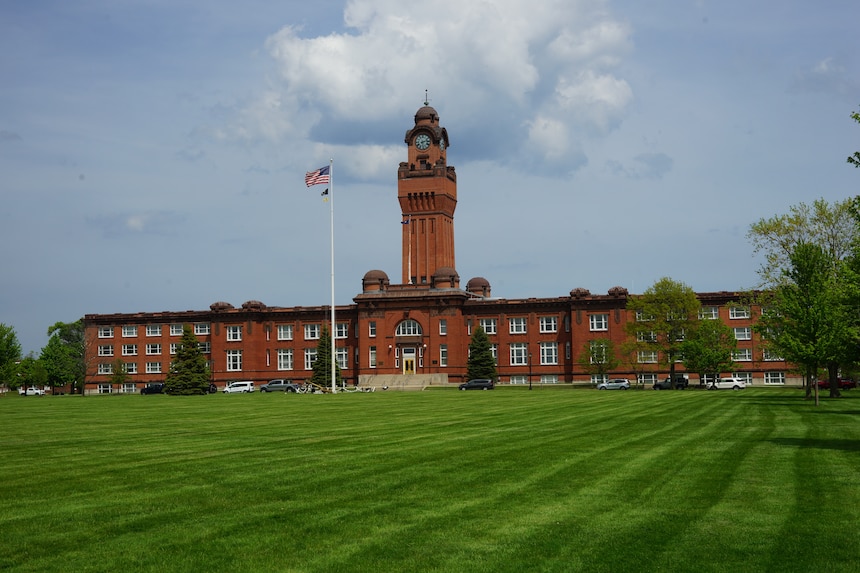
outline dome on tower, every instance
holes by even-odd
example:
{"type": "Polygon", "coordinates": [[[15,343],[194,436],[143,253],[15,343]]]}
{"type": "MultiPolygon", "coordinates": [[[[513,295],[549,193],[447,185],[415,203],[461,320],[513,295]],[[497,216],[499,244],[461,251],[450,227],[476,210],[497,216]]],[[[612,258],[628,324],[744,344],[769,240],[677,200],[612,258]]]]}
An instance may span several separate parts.
{"type": "Polygon", "coordinates": [[[438,120],[438,114],[436,110],[432,107],[428,105],[425,105],[418,110],[415,115],[415,122],[416,124],[423,120],[427,121],[428,120],[432,123],[438,120]]]}
{"type": "Polygon", "coordinates": [[[390,283],[388,275],[383,270],[369,270],[364,276],[362,282],[362,288],[363,292],[376,291],[385,291],[390,283]]]}
{"type": "Polygon", "coordinates": [[[466,291],[477,296],[485,297],[489,297],[491,292],[491,286],[488,280],[482,277],[474,277],[467,282],[466,291]]]}
{"type": "Polygon", "coordinates": [[[455,268],[443,266],[436,269],[432,276],[432,288],[459,288],[459,276],[455,268]]]}

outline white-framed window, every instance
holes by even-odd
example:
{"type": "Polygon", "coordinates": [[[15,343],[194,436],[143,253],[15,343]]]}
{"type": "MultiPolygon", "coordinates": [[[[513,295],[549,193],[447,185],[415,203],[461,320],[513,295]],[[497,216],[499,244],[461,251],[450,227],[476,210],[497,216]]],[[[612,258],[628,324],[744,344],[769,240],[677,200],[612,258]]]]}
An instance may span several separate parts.
{"type": "Polygon", "coordinates": [[[439,335],[444,336],[448,335],[447,334],[447,320],[445,319],[440,319],[439,324],[439,335]]]}
{"type": "Polygon", "coordinates": [[[525,334],[527,331],[527,321],[526,317],[513,317],[509,319],[509,334],[525,334]]]}
{"type": "Polygon", "coordinates": [[[590,331],[607,331],[609,328],[609,314],[593,314],[589,316],[589,323],[590,331]]]}
{"type": "Polygon", "coordinates": [[[739,379],[745,382],[746,385],[752,385],[753,381],[752,372],[733,372],[732,377],[739,379]]]}
{"type": "Polygon", "coordinates": [[[114,334],[114,330],[113,327],[103,326],[98,328],[98,338],[113,338],[114,334]]]}
{"type": "Polygon", "coordinates": [[[558,364],[558,342],[540,342],[540,363],[543,365],[554,365],[558,364]]]}
{"type": "Polygon", "coordinates": [[[554,333],[558,331],[558,316],[545,316],[540,318],[539,323],[539,329],[541,333],[554,333]]]}
{"type": "Polygon", "coordinates": [[[655,315],[649,315],[644,314],[641,310],[637,310],[635,314],[635,318],[637,322],[647,322],[655,320],[655,315]]]}
{"type": "Polygon", "coordinates": [[[304,340],[317,340],[320,338],[321,328],[321,324],[304,324],[304,340]]]}
{"type": "Polygon", "coordinates": [[[557,384],[559,380],[557,374],[541,374],[540,384],[557,384]]]}
{"type": "Polygon", "coordinates": [[[439,362],[440,366],[444,367],[448,367],[448,348],[446,344],[439,345],[439,362]]]}
{"type": "Polygon", "coordinates": [[[282,324],[277,326],[277,340],[293,340],[293,324],[282,324]]]}
{"type": "Polygon", "coordinates": [[[169,351],[170,355],[175,355],[177,352],[180,345],[180,343],[170,343],[169,347],[169,351]]]}
{"type": "Polygon", "coordinates": [[[368,336],[372,338],[377,336],[377,326],[376,321],[369,321],[368,326],[368,336]]]}
{"type": "Polygon", "coordinates": [[[231,325],[226,327],[226,337],[227,341],[242,341],[242,326],[235,325],[231,325]]]}
{"type": "Polygon", "coordinates": [[[161,344],[146,344],[146,348],[145,350],[147,355],[161,355],[161,344]]]}
{"type": "Polygon", "coordinates": [[[127,382],[122,384],[121,391],[123,393],[135,393],[136,391],[136,384],[133,382],[127,382]]]}
{"type": "Polygon", "coordinates": [[[609,375],[605,374],[592,374],[591,377],[591,384],[596,385],[607,381],[609,375]]]}
{"type": "Polygon", "coordinates": [[[98,356],[114,356],[114,351],[113,346],[109,345],[98,345],[98,356]]]}
{"type": "Polygon", "coordinates": [[[98,386],[98,393],[101,394],[110,394],[112,391],[112,385],[109,383],[99,383],[98,386]]]}
{"type": "Polygon", "coordinates": [[[169,330],[169,335],[172,336],[181,336],[183,333],[183,325],[181,324],[171,324],[169,330]]]}
{"type": "Polygon", "coordinates": [[[497,335],[497,318],[479,318],[479,324],[486,334],[491,335],[497,335]]]}
{"type": "Polygon", "coordinates": [[[730,314],[730,319],[750,319],[750,308],[745,306],[731,306],[729,316],[730,314]]]}
{"type": "Polygon", "coordinates": [[[607,348],[607,344],[605,340],[591,340],[589,343],[589,360],[591,364],[601,364],[605,363],[607,359],[606,354],[607,348]]]}
{"type": "Polygon", "coordinates": [[[775,352],[767,348],[763,350],[763,361],[781,361],[784,359],[780,355],[775,352]]]}
{"type": "Polygon", "coordinates": [[[646,386],[653,386],[653,384],[657,382],[657,374],[653,373],[643,373],[637,375],[637,380],[639,384],[646,386]]]}
{"type": "Polygon", "coordinates": [[[198,342],[198,350],[203,354],[207,354],[211,353],[211,342],[207,341],[203,341],[205,342],[198,342]]]}
{"type": "Polygon", "coordinates": [[[242,371],[243,350],[227,350],[226,354],[227,360],[227,371],[242,371]]]}
{"type": "Polygon", "coordinates": [[[126,325],[122,327],[122,337],[136,337],[138,331],[137,326],[126,325]]]}
{"type": "Polygon", "coordinates": [[[719,318],[719,307],[715,306],[704,306],[700,308],[698,315],[700,320],[714,320],[719,318]]]}
{"type": "Polygon", "coordinates": [[[336,362],[338,367],[343,370],[348,368],[349,352],[347,347],[336,347],[335,351],[336,357],[336,362]]]}
{"type": "Polygon", "coordinates": [[[377,346],[370,346],[369,349],[369,356],[368,354],[369,366],[371,368],[377,368],[377,346]]]}
{"type": "Polygon", "coordinates": [[[317,350],[314,348],[307,348],[304,352],[304,370],[312,370],[313,364],[317,358],[317,350]]]}
{"type": "Polygon", "coordinates": [[[510,365],[528,365],[528,352],[526,343],[512,343],[510,346],[510,365]]]}
{"type": "Polygon", "coordinates": [[[292,349],[277,349],[277,370],[294,370],[294,355],[292,349]]]}
{"type": "Polygon", "coordinates": [[[349,323],[337,323],[335,329],[335,339],[344,339],[348,337],[348,329],[349,323]]]}
{"type": "Polygon", "coordinates": [[[785,385],[785,372],[764,372],[764,385],[785,385]]]}
{"type": "Polygon", "coordinates": [[[494,359],[494,363],[498,366],[498,344],[493,342],[490,346],[491,353],[494,359]]]}
{"type": "Polygon", "coordinates": [[[137,344],[126,344],[122,346],[122,356],[137,356],[137,344]]]}
{"type": "Polygon", "coordinates": [[[732,351],[732,360],[738,362],[747,362],[752,361],[752,350],[748,348],[740,348],[732,351]]]}
{"type": "Polygon", "coordinates": [[[161,362],[146,362],[146,374],[154,374],[161,373],[161,362]]]}
{"type": "Polygon", "coordinates": [[[652,331],[639,331],[636,333],[637,341],[640,342],[644,342],[655,343],[657,340],[656,332],[652,331]]]}
{"type": "Polygon", "coordinates": [[[109,375],[113,374],[113,365],[110,363],[98,363],[97,373],[100,375],[109,375]]]}
{"type": "Polygon", "coordinates": [[[194,323],[194,335],[209,335],[211,331],[210,323],[194,323]]]}
{"type": "Polygon", "coordinates": [[[750,327],[733,327],[734,335],[736,340],[752,340],[752,332],[750,327]]]}
{"type": "Polygon", "coordinates": [[[657,351],[647,350],[641,350],[637,352],[637,363],[657,363],[658,354],[657,351]]]}
{"type": "Polygon", "coordinates": [[[161,336],[162,330],[162,325],[146,325],[146,336],[161,336]]]}
{"type": "Polygon", "coordinates": [[[512,375],[509,380],[510,384],[515,385],[523,385],[528,384],[528,377],[525,375],[512,375]]]}
{"type": "Polygon", "coordinates": [[[129,374],[138,374],[137,363],[131,362],[126,362],[128,363],[124,363],[124,368],[126,373],[129,374]]]}
{"type": "Polygon", "coordinates": [[[412,319],[406,319],[398,324],[395,332],[396,336],[413,336],[422,334],[422,330],[420,324],[416,321],[412,319]]]}

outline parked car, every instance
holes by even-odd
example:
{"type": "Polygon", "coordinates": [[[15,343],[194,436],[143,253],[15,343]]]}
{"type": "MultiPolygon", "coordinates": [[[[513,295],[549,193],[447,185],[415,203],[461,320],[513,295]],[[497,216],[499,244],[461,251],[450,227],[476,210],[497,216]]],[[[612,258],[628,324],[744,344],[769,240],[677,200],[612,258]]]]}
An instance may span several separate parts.
{"type": "Polygon", "coordinates": [[[43,389],[35,387],[29,387],[25,389],[22,386],[19,390],[19,394],[23,396],[41,396],[45,395],[45,391],[43,389]]]}
{"type": "Polygon", "coordinates": [[[223,393],[249,393],[254,392],[255,386],[253,381],[234,381],[236,382],[231,382],[224,388],[223,393]]]}
{"type": "Polygon", "coordinates": [[[143,395],[148,394],[160,394],[164,392],[164,387],[165,387],[164,383],[152,383],[147,385],[139,392],[143,395]]]}
{"type": "MultiPolygon", "coordinates": [[[[655,382],[652,389],[659,390],[664,390],[672,388],[671,383],[669,378],[663,379],[665,380],[655,382]]],[[[675,389],[683,390],[687,387],[689,383],[688,379],[684,376],[676,376],[675,381],[675,389]]]]}
{"type": "Polygon", "coordinates": [[[630,388],[630,382],[626,379],[613,379],[606,381],[602,382],[597,385],[597,390],[626,390],[630,388]]]}
{"type": "MultiPolygon", "coordinates": [[[[840,390],[845,390],[857,387],[857,383],[850,379],[844,379],[840,378],[838,381],[838,386],[840,390]]],[[[818,385],[820,389],[829,390],[830,386],[829,380],[819,380],[818,385]]]]}
{"type": "Polygon", "coordinates": [[[260,386],[260,392],[276,392],[276,391],[293,393],[298,392],[299,388],[298,385],[283,379],[274,379],[260,386]]]}
{"type": "Polygon", "coordinates": [[[707,387],[709,390],[724,389],[740,390],[745,388],[745,381],[738,378],[721,378],[709,383],[707,387]]]}
{"type": "Polygon", "coordinates": [[[210,382],[208,388],[208,392],[209,394],[213,394],[217,393],[218,389],[216,385],[216,384],[210,382]]]}
{"type": "Polygon", "coordinates": [[[459,385],[459,390],[490,390],[494,389],[494,382],[490,379],[474,379],[459,385]]]}

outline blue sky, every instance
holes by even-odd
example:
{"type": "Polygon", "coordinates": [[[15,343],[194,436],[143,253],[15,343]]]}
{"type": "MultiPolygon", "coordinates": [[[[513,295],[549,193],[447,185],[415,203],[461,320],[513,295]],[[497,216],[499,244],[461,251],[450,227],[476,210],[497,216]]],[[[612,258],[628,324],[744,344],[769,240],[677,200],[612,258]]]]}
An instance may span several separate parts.
{"type": "Polygon", "coordinates": [[[758,265],[746,236],[750,224],[816,198],[838,201],[860,193],[860,173],[844,161],[860,147],[860,128],[849,115],[860,108],[856,1],[805,2],[544,0],[438,1],[366,0],[341,1],[37,0],[0,3],[0,236],[5,251],[0,281],[0,321],[14,327],[25,351],[40,352],[50,325],[95,313],[204,309],[216,301],[260,300],[271,306],[324,305],[330,301],[329,206],[303,184],[303,174],[334,159],[336,303],[347,305],[360,290],[365,271],[382,268],[396,282],[400,276],[400,213],[396,198],[396,170],[407,151],[402,139],[427,91],[450,136],[449,163],[457,168],[459,202],[456,214],[457,268],[463,282],[483,275],[500,298],[564,296],[578,286],[599,294],[618,284],[639,293],[665,275],[702,292],[754,287],[758,265]]]}

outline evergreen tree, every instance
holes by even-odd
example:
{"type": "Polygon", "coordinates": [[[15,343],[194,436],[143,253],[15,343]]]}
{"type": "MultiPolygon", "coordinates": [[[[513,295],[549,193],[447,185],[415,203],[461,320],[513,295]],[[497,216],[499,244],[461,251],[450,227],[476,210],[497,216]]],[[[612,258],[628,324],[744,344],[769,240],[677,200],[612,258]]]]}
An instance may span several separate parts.
{"type": "MultiPolygon", "coordinates": [[[[332,386],[331,376],[332,362],[333,358],[331,352],[331,337],[326,326],[323,325],[321,334],[316,349],[316,358],[312,367],[312,375],[309,383],[317,385],[325,389],[330,389],[332,386]]],[[[335,385],[339,387],[342,383],[342,378],[339,366],[335,364],[335,385]]]]}
{"type": "Polygon", "coordinates": [[[205,358],[200,350],[198,341],[192,330],[191,326],[186,324],[183,328],[183,334],[177,349],[175,358],[171,364],[170,369],[165,380],[165,392],[172,395],[207,394],[210,380],[210,372],[205,358]]]}
{"type": "Polygon", "coordinates": [[[469,347],[469,356],[467,366],[467,379],[489,379],[495,382],[498,375],[494,356],[493,356],[490,342],[486,333],[479,325],[475,330],[472,336],[469,347]]]}

